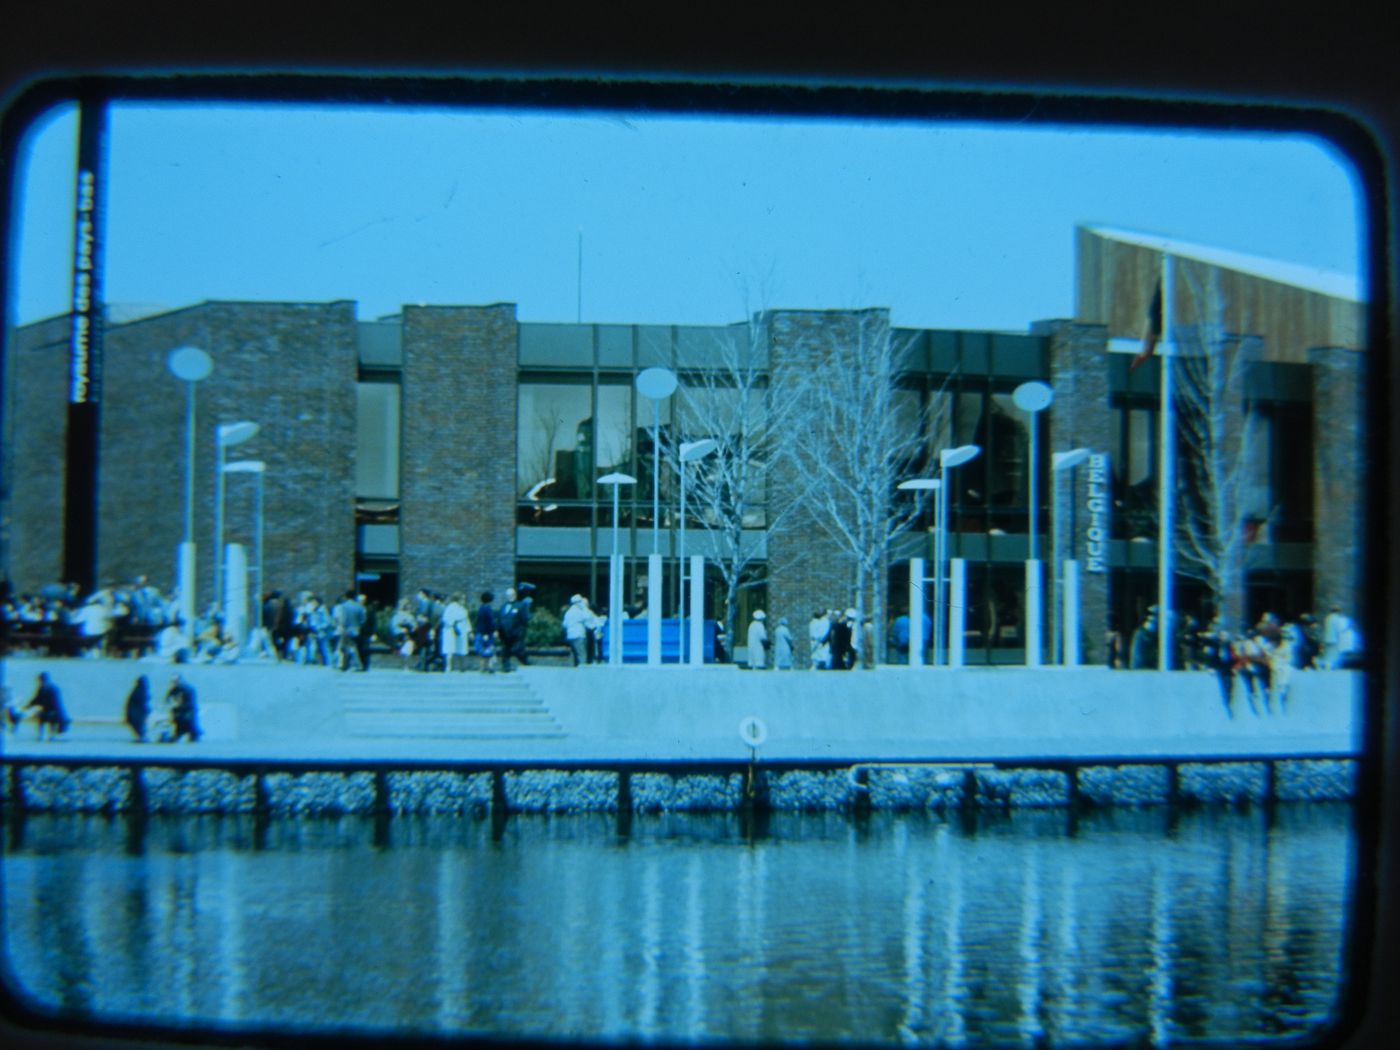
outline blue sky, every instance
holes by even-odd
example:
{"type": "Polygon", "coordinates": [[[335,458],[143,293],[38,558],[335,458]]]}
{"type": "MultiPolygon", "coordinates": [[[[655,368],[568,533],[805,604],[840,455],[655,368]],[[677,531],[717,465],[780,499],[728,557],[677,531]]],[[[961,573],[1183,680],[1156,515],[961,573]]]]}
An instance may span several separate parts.
{"type": "MultiPolygon", "coordinates": [[[[1022,330],[1034,320],[1073,314],[1073,226],[1084,222],[1123,227],[1358,276],[1364,247],[1359,194],[1348,166],[1328,146],[1305,137],[1194,135],[987,126],[655,118],[319,108],[118,105],[112,110],[105,283],[108,303],[175,308],[208,299],[303,301],[357,299],[362,320],[395,312],[403,304],[516,302],[522,321],[573,321],[579,308],[578,243],[583,240],[582,316],[585,321],[696,324],[735,322],[749,309],[889,306],[897,325],[1022,330]]],[[[33,127],[20,172],[18,250],[9,319],[25,323],[66,310],[77,114],[70,108],[33,127]]]]}

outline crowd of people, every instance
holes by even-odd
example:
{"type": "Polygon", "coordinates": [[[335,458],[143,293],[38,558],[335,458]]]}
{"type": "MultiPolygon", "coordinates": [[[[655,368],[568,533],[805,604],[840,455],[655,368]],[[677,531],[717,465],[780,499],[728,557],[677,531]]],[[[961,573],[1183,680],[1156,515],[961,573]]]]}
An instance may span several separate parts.
{"type": "Polygon", "coordinates": [[[52,583],[33,593],[14,593],[7,581],[0,584],[0,635],[6,649],[32,648],[55,653],[105,655],[144,655],[172,641],[161,633],[178,624],[177,601],[151,585],[144,574],[123,585],[110,581],[85,596],[75,583],[52,583]]]}
{"type": "MultiPolygon", "coordinates": [[[[1336,604],[1321,622],[1308,612],[1286,622],[1272,612],[1265,612],[1253,626],[1241,631],[1231,631],[1219,616],[1204,626],[1190,616],[1182,616],[1172,636],[1172,666],[1188,670],[1208,670],[1216,674],[1222,702],[1228,715],[1233,719],[1237,682],[1242,688],[1250,710],[1256,715],[1285,710],[1294,671],[1356,669],[1362,664],[1362,638],[1355,621],[1336,604]]],[[[1159,667],[1160,628],[1157,606],[1152,605],[1132,635],[1125,653],[1120,634],[1108,632],[1108,665],[1140,671],[1159,667]]]]}
{"type": "Polygon", "coordinates": [[[466,595],[460,591],[449,595],[420,588],[413,599],[402,599],[389,619],[390,642],[404,670],[433,671],[469,671],[472,659],[482,673],[511,672],[513,661],[521,665],[530,664],[525,644],[533,606],[532,584],[521,583],[516,587],[507,587],[498,606],[494,591],[479,592],[475,609],[470,609],[466,595]]]}

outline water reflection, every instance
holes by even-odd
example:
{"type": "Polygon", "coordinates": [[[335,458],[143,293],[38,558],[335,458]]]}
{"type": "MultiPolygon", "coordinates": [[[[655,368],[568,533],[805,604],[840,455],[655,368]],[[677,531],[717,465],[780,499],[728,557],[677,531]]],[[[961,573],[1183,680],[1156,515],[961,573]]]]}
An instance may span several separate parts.
{"type": "Polygon", "coordinates": [[[635,816],[624,838],[614,817],[399,818],[376,827],[374,820],[33,816],[9,824],[3,875],[9,977],[36,1006],[74,1016],[262,1026],[628,1039],[1071,1045],[1097,1041],[1235,1040],[1306,1035],[1326,1026],[1339,1000],[1352,875],[1352,811],[1342,804],[1251,811],[1118,811],[1080,815],[1071,835],[1064,812],[1026,812],[967,822],[920,815],[773,815],[762,830],[736,816],[635,816]]]}

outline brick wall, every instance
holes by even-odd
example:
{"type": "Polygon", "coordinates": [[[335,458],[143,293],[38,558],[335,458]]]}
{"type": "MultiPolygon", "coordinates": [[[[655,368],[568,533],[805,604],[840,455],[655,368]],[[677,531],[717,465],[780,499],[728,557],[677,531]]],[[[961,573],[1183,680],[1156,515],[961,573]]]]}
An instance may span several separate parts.
{"type": "Polygon", "coordinates": [[[419,587],[474,593],[486,587],[499,593],[513,580],[514,566],[518,327],[513,303],[482,307],[406,307],[403,313],[401,516],[400,591],[410,594],[419,587]]]}
{"type": "MultiPolygon", "coordinates": [[[[165,360],[172,349],[184,345],[200,346],[214,358],[214,373],[197,385],[194,540],[197,546],[197,601],[201,607],[212,599],[214,584],[215,425],[247,418],[261,427],[253,441],[229,450],[229,458],[266,461],[264,504],[265,587],[329,591],[352,584],[354,548],[353,503],[356,371],[353,303],[323,304],[208,303],[107,329],[100,459],[99,580],[122,581],[142,572],[164,591],[174,587],[176,550],[184,531],[185,424],[187,385],[169,373],[165,360]]],[[[62,442],[56,442],[51,460],[38,453],[61,427],[64,402],[49,373],[22,354],[23,399],[15,420],[17,473],[15,581],[23,587],[37,586],[58,572],[62,534],[49,520],[61,504],[62,442]]],[[[224,541],[253,545],[253,482],[250,476],[227,476],[224,541]]]]}
{"type": "MultiPolygon", "coordinates": [[[[1097,453],[1112,453],[1115,447],[1109,393],[1109,361],[1106,350],[1106,330],[1103,326],[1078,324],[1067,321],[1047,321],[1032,326],[1032,333],[1049,336],[1049,384],[1056,394],[1048,418],[1048,455],[1083,447],[1097,453]]],[[[1060,478],[1058,508],[1063,558],[1076,557],[1080,563],[1081,662],[1098,663],[1106,659],[1105,632],[1108,625],[1110,574],[1089,572],[1086,534],[1090,524],[1089,499],[1093,472],[1088,464],[1073,470],[1072,477],[1060,478]]],[[[1047,614],[1046,644],[1053,636],[1054,618],[1061,613],[1058,606],[1047,614]]],[[[1052,602],[1053,565],[1046,564],[1047,606],[1052,602]]],[[[1047,542],[1047,563],[1054,559],[1047,542]]],[[[1104,563],[1109,561],[1105,539],[1104,563]]],[[[1052,501],[1054,477],[1051,473],[1052,501]]]]}
{"type": "MultiPolygon", "coordinates": [[[[773,621],[787,615],[797,641],[796,665],[807,666],[807,647],[802,632],[814,609],[855,606],[855,565],[848,552],[839,545],[813,516],[799,512],[791,517],[780,532],[770,535],[768,543],[769,560],[768,611],[773,621]]],[[[849,311],[776,311],[768,315],[770,368],[773,384],[777,389],[822,366],[839,341],[854,342],[859,338],[860,314],[849,311]]],[[[869,596],[865,607],[870,610],[869,596]]]]}
{"type": "Polygon", "coordinates": [[[1308,352],[1313,372],[1314,468],[1314,607],[1321,618],[1335,602],[1350,616],[1361,613],[1362,578],[1366,568],[1362,543],[1363,510],[1368,498],[1365,464],[1367,445],[1364,423],[1362,394],[1365,360],[1360,352],[1337,348],[1317,348],[1308,352]]]}
{"type": "Polygon", "coordinates": [[[3,487],[0,492],[0,558],[5,562],[5,573],[21,594],[57,580],[62,572],[62,519],[68,386],[69,320],[64,316],[15,330],[7,344],[3,444],[3,487]]]}

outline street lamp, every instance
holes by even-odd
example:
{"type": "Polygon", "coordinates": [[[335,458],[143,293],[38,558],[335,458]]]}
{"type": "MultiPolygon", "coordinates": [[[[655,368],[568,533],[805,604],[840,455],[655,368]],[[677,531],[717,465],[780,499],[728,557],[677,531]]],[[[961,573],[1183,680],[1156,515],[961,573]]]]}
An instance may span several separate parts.
{"type": "Polygon", "coordinates": [[[663,572],[661,555],[659,549],[660,403],[674,392],[677,385],[677,375],[665,367],[652,367],[642,371],[636,378],[636,388],[641,395],[652,401],[653,411],[652,441],[654,454],[653,475],[653,545],[648,560],[647,617],[647,663],[654,666],[660,664],[662,576],[663,572]]]}
{"type": "Polygon", "coordinates": [[[947,614],[945,598],[946,576],[945,565],[949,549],[948,536],[948,507],[951,495],[948,485],[947,472],[974,459],[981,451],[980,445],[970,444],[940,451],[939,458],[941,488],[937,491],[938,507],[938,525],[935,556],[937,564],[935,588],[935,644],[934,648],[935,666],[942,664],[944,648],[947,644],[947,614]]]}
{"type": "Polygon", "coordinates": [[[610,558],[609,619],[609,664],[622,665],[622,562],[619,546],[619,492],[622,485],[636,484],[637,479],[625,474],[614,472],[599,478],[597,483],[613,486],[612,551],[610,558]]]}
{"type": "Polygon", "coordinates": [[[222,472],[226,474],[247,473],[255,476],[255,568],[253,598],[254,628],[250,635],[267,645],[276,659],[276,651],[264,634],[261,617],[263,588],[263,481],[266,465],[263,461],[251,460],[241,460],[223,465],[222,472]]]}
{"type": "Polygon", "coordinates": [[[248,420],[218,425],[216,429],[216,442],[218,455],[215,516],[215,545],[214,550],[215,572],[215,608],[222,605],[223,598],[222,577],[224,561],[222,547],[223,534],[224,488],[223,478],[226,449],[247,442],[258,433],[259,425],[248,420]]]}
{"type": "MultiPolygon", "coordinates": [[[[926,642],[924,635],[924,613],[927,603],[924,587],[923,557],[910,560],[909,599],[909,662],[911,667],[923,667],[924,649],[926,642]]],[[[898,489],[908,491],[933,491],[935,495],[935,520],[937,520],[938,497],[943,484],[939,479],[916,478],[899,483],[898,489]]],[[[935,528],[935,542],[936,546],[938,532],[935,528]]]]}
{"type": "MultiPolygon", "coordinates": [[[[680,588],[679,631],[680,663],[686,663],[687,642],[686,631],[686,585],[687,581],[685,555],[686,519],[686,464],[703,458],[718,448],[718,442],[712,437],[681,443],[678,451],[680,482],[680,521],[678,551],[680,588]]],[[[700,657],[699,662],[703,662],[703,635],[698,642],[692,642],[690,646],[692,658],[698,650],[700,657]]]]}
{"type": "Polygon", "coordinates": [[[192,649],[195,601],[194,597],[196,549],[193,524],[193,495],[194,481],[196,384],[210,375],[213,363],[210,355],[201,349],[186,346],[172,350],[166,359],[169,372],[187,384],[186,429],[185,439],[186,455],[184,493],[184,529],[177,557],[177,577],[183,638],[187,649],[192,649]]]}
{"type": "Polygon", "coordinates": [[[1013,400],[1017,407],[1029,415],[1029,439],[1028,556],[1025,568],[1025,627],[1026,666],[1039,667],[1042,661],[1043,614],[1041,565],[1037,557],[1038,442],[1037,437],[1038,428],[1036,416],[1053,402],[1053,389],[1043,382],[1031,381],[1019,385],[1013,392],[1013,400]]]}
{"type": "Polygon", "coordinates": [[[1075,585],[1074,601],[1066,594],[1063,569],[1069,562],[1062,558],[1059,518],[1060,492],[1059,486],[1062,473],[1072,470],[1086,461],[1091,453],[1086,447],[1067,451],[1052,453],[1051,462],[1053,491],[1051,539],[1053,567],[1052,602],[1053,617],[1052,660],[1073,665],[1078,665],[1077,582],[1077,562],[1072,573],[1075,585]],[[1074,660],[1067,659],[1066,653],[1073,651],[1074,660]]]}

